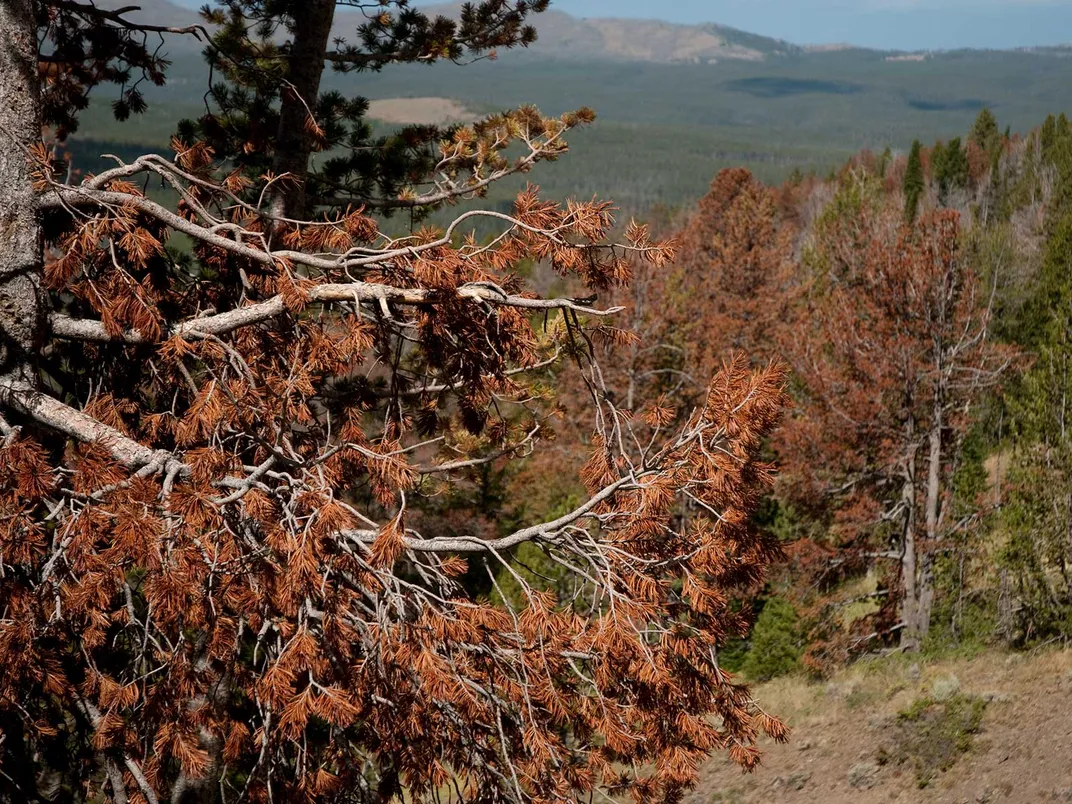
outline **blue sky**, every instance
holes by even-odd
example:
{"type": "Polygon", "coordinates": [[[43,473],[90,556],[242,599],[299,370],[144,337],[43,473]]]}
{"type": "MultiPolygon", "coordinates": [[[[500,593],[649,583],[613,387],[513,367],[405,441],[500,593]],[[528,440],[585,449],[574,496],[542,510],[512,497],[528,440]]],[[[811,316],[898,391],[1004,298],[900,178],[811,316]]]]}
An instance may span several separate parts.
{"type": "Polygon", "coordinates": [[[717,22],[802,44],[845,42],[873,47],[907,49],[973,47],[1008,47],[1072,43],[1072,2],[1068,0],[822,0],[666,0],[656,5],[647,0],[553,0],[552,7],[582,16],[620,16],[657,17],[680,22],[717,22]]]}
{"type": "MultiPolygon", "coordinates": [[[[976,47],[1001,48],[1072,43],[1072,0],[664,0],[660,4],[647,0],[552,0],[552,8],[588,17],[652,17],[678,22],[716,22],[802,44],[846,42],[870,47],[904,49],[976,47]]],[[[205,0],[176,0],[182,5],[200,6],[205,0]]],[[[412,0],[417,5],[431,4],[431,0],[412,0]]]]}

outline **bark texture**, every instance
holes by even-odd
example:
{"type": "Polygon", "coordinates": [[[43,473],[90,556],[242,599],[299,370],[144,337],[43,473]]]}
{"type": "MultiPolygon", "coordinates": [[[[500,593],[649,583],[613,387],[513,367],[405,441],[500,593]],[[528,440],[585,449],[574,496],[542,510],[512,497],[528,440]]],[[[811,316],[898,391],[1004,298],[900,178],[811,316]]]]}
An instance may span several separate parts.
{"type": "Polygon", "coordinates": [[[305,185],[313,142],[308,127],[311,115],[315,115],[326,54],[332,27],[336,0],[309,0],[296,19],[290,56],[289,85],[283,89],[274,167],[276,175],[289,174],[290,178],[274,199],[273,215],[299,220],[305,217],[306,196],[305,185]]]}
{"type": "Polygon", "coordinates": [[[35,356],[42,345],[46,326],[47,300],[42,289],[42,238],[29,162],[30,148],[41,139],[40,89],[37,68],[36,24],[32,0],[3,0],[0,4],[0,160],[0,378],[36,383],[35,356]]]}

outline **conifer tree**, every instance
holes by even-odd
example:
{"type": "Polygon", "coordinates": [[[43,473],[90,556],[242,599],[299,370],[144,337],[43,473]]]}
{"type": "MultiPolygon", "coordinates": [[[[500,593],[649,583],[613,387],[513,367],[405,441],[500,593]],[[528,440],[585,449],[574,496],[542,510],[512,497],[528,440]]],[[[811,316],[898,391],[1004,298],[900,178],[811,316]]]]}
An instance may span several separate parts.
{"type": "Polygon", "coordinates": [[[903,184],[905,200],[905,218],[910,222],[915,220],[918,213],[920,201],[925,189],[925,178],[922,157],[922,145],[919,140],[915,140],[910,151],[903,184]]]}
{"type": "Polygon", "coordinates": [[[547,8],[550,0],[485,0],[463,6],[459,20],[414,9],[407,0],[390,0],[346,13],[349,4],[331,0],[222,0],[203,14],[215,31],[205,53],[214,75],[223,77],[210,88],[208,109],[200,120],[183,122],[179,134],[184,140],[203,139],[218,157],[238,165],[257,184],[268,174],[275,179],[269,189],[280,217],[301,217],[318,208],[362,207],[383,212],[404,209],[420,212],[462,195],[477,193],[502,176],[529,168],[535,161],[555,155],[561,133],[540,131],[539,118],[504,116],[483,122],[456,142],[455,153],[445,160],[439,144],[454,132],[437,126],[409,126],[390,136],[374,136],[365,117],[369,103],[362,97],[320,90],[325,69],[346,75],[383,70],[397,64],[471,60],[494,55],[496,50],[532,44],[537,33],[527,19],[547,8]],[[511,161],[495,143],[502,127],[526,128],[534,140],[545,134],[549,141],[511,161]],[[347,20],[356,22],[349,38],[335,38],[334,29],[347,20]],[[332,155],[315,168],[309,163],[311,154],[330,151],[332,155]]]}
{"type": "Polygon", "coordinates": [[[977,117],[969,137],[969,141],[974,143],[984,150],[987,154],[991,154],[1000,144],[1001,136],[996,117],[989,108],[984,108],[977,117]]]}
{"type": "Polygon", "coordinates": [[[1001,513],[1001,534],[1006,538],[1000,565],[1013,574],[1019,598],[1015,613],[1016,631],[1008,636],[1024,643],[1072,631],[1072,527],[1072,417],[1069,410],[1072,391],[1072,199],[1072,134],[1051,115],[1040,132],[1044,158],[1051,163],[1056,175],[1056,187],[1049,214],[1048,237],[1040,270],[1014,333],[1020,343],[1036,356],[1006,401],[1016,447],[1010,467],[1006,501],[1001,513]]]}
{"type": "Polygon", "coordinates": [[[935,146],[932,157],[933,171],[938,190],[939,204],[945,205],[950,191],[962,188],[967,185],[969,177],[969,165],[967,155],[962,145],[961,139],[957,137],[944,144],[940,143],[935,146]]]}
{"type": "Polygon", "coordinates": [[[1056,139],[1057,122],[1054,114],[1049,114],[1040,129],[1039,135],[1040,139],[1040,145],[1043,158],[1049,158],[1056,139]]]}
{"type": "Polygon", "coordinates": [[[791,229],[782,222],[774,191],[762,184],[745,168],[721,170],[678,236],[679,256],[672,285],[680,297],[663,314],[688,345],[689,367],[702,373],[718,365],[735,351],[751,355],[758,364],[774,356],[775,331],[784,317],[792,254],[791,229]]]}
{"type": "Polygon", "coordinates": [[[791,602],[782,597],[774,595],[766,601],[757,619],[750,641],[749,649],[741,669],[751,680],[764,681],[793,672],[800,666],[802,636],[798,616],[791,602]]]}
{"type": "Polygon", "coordinates": [[[856,243],[818,241],[818,251],[855,250],[853,259],[814,259],[829,269],[815,276],[802,317],[803,331],[789,330],[785,350],[801,383],[799,408],[781,436],[781,455],[795,488],[789,494],[800,500],[826,499],[832,507],[831,538],[844,549],[843,562],[862,553],[889,567],[897,583],[890,605],[897,604],[904,647],[917,650],[928,633],[934,597],[934,554],[948,527],[949,486],[958,435],[971,421],[968,412],[1009,367],[1012,355],[990,339],[991,298],[980,287],[980,277],[961,251],[959,214],[950,210],[931,211],[909,224],[883,202],[843,208],[849,218],[829,234],[840,241],[842,231],[858,231],[856,243]]]}
{"type": "Polygon", "coordinates": [[[1018,626],[1016,638],[1024,642],[1069,633],[1072,628],[1072,516],[1072,417],[1069,410],[1072,391],[1072,288],[1068,279],[1072,252],[1072,216],[1067,214],[1055,224],[1047,249],[1040,292],[1046,298],[1046,320],[1033,332],[1037,354],[1033,367],[1027,371],[1008,402],[1017,445],[1010,470],[1008,497],[1001,513],[1001,525],[1006,539],[1001,557],[1002,567],[1013,572],[1020,598],[1015,617],[1018,626]]]}

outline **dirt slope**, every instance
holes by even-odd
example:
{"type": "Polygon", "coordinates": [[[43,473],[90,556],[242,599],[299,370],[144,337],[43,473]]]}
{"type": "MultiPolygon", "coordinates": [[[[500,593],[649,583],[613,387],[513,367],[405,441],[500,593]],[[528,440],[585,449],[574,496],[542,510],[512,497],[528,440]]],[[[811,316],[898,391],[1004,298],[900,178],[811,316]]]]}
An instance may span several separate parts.
{"type": "Polygon", "coordinates": [[[867,804],[882,802],[948,802],[952,804],[983,804],[987,802],[1072,802],[1072,650],[1017,655],[989,654],[966,660],[919,663],[900,658],[855,668],[827,684],[812,684],[796,679],[776,681],[758,689],[757,696],[764,708],[784,716],[795,729],[788,746],[766,746],[764,768],[746,776],[723,760],[712,761],[704,770],[701,786],[688,797],[687,804],[803,804],[807,802],[867,804]],[[899,714],[921,698],[948,695],[950,690],[961,696],[987,701],[980,728],[971,748],[958,756],[954,765],[921,789],[911,762],[881,761],[896,740],[899,714]]]}

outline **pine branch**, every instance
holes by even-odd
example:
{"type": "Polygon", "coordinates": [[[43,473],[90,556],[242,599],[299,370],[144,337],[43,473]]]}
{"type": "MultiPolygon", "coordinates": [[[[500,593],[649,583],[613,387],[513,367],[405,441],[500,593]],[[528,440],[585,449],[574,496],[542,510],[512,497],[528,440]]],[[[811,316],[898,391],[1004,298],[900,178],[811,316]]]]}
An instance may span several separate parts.
{"type": "MultiPolygon", "coordinates": [[[[598,317],[612,316],[620,312],[622,308],[597,309],[578,304],[573,299],[561,298],[543,299],[501,294],[483,287],[464,285],[452,294],[444,291],[402,288],[362,282],[326,284],[312,287],[307,294],[307,304],[386,302],[403,305],[432,306],[446,302],[453,298],[529,310],[565,310],[598,317]]],[[[276,296],[268,300],[223,313],[191,319],[173,327],[165,337],[195,338],[224,335],[249,326],[260,324],[288,313],[281,296],[276,296]]],[[[62,314],[52,314],[50,321],[53,335],[64,339],[103,342],[122,342],[137,344],[150,342],[139,331],[132,330],[116,335],[110,334],[102,322],[90,319],[74,319],[62,314]]]]}

